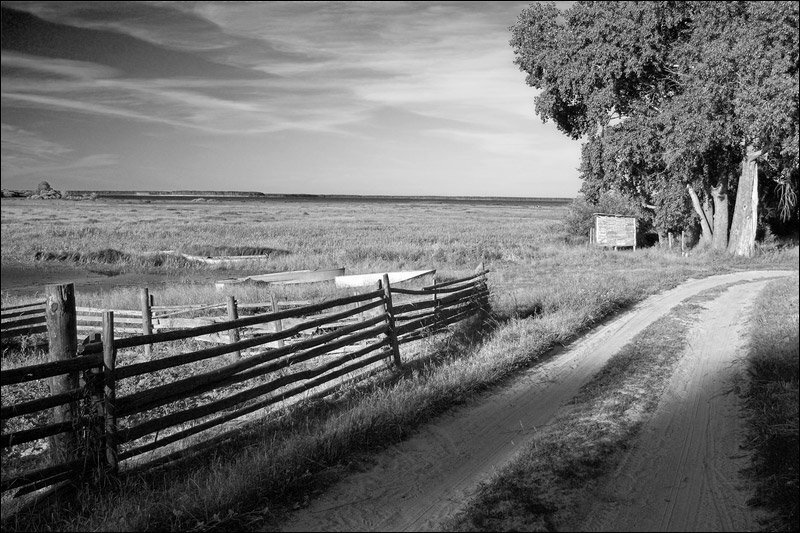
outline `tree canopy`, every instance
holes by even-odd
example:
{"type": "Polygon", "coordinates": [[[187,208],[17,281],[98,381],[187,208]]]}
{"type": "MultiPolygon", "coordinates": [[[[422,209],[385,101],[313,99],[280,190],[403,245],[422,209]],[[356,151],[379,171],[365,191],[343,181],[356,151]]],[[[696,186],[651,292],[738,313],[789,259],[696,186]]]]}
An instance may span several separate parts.
{"type": "Polygon", "coordinates": [[[735,213],[731,239],[751,220],[754,238],[759,174],[774,183],[784,218],[797,211],[798,172],[798,7],[796,2],[578,2],[563,12],[551,4],[533,4],[524,10],[511,30],[516,64],[527,74],[526,83],[540,91],[535,97],[536,113],[546,122],[552,120],[560,130],[574,139],[584,139],[581,167],[584,193],[590,200],[605,190],[616,189],[654,210],[654,225],[663,232],[678,229],[699,219],[706,242],[724,250],[728,245],[729,201],[740,187],[755,189],[738,191],[736,210],[743,209],[739,223],[735,213]]]}

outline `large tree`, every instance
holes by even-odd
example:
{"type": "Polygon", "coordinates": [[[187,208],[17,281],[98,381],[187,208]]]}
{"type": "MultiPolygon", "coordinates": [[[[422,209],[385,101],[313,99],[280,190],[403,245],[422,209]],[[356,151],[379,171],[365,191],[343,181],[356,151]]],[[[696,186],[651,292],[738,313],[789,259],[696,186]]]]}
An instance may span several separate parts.
{"type": "Polygon", "coordinates": [[[535,99],[537,113],[544,121],[553,120],[561,131],[576,139],[585,139],[581,172],[587,197],[602,189],[616,189],[655,209],[655,226],[664,232],[686,225],[690,205],[700,222],[704,241],[715,248],[745,255],[752,253],[757,219],[759,161],[765,161],[761,174],[777,183],[785,216],[796,207],[797,176],[798,70],[798,10],[796,2],[578,2],[563,12],[548,4],[534,4],[524,10],[511,30],[517,65],[527,73],[527,83],[540,91],[535,99]],[[735,192],[736,198],[729,243],[730,204],[735,192]]]}

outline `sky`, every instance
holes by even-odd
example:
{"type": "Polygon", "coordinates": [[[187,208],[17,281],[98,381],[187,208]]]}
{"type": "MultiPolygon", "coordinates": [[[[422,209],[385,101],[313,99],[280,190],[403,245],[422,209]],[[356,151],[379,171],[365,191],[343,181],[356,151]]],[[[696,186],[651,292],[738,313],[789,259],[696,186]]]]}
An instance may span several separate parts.
{"type": "Polygon", "coordinates": [[[509,29],[527,2],[266,2],[244,3],[200,2],[2,2],[2,189],[33,189],[43,179],[59,190],[236,190],[268,193],[398,195],[570,197],[578,193],[580,145],[534,115],[535,90],[525,84],[525,75],[513,63],[509,29]]]}

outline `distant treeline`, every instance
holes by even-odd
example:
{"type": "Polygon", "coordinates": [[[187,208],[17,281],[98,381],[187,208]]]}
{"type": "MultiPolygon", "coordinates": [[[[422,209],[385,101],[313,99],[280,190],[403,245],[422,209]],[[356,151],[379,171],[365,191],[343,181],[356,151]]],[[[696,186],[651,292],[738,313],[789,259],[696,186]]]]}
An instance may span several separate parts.
{"type": "Polygon", "coordinates": [[[147,191],[125,190],[99,191],[70,191],[76,194],[79,194],[92,192],[96,193],[98,197],[110,197],[112,198],[125,197],[168,196],[191,197],[215,197],[219,196],[228,197],[264,197],[264,193],[251,191],[214,191],[192,190],[162,191],[147,191]]]}
{"type": "MultiPolygon", "coordinates": [[[[351,202],[355,201],[372,202],[441,202],[464,203],[482,203],[564,205],[571,203],[574,198],[560,197],[491,197],[469,196],[405,196],[397,195],[389,196],[367,195],[290,194],[265,193],[250,191],[218,191],[181,190],[177,191],[93,191],[101,198],[130,199],[159,199],[214,198],[263,200],[276,199],[288,201],[342,201],[351,202]]],[[[75,194],[87,193],[91,191],[71,191],[75,194]]]]}

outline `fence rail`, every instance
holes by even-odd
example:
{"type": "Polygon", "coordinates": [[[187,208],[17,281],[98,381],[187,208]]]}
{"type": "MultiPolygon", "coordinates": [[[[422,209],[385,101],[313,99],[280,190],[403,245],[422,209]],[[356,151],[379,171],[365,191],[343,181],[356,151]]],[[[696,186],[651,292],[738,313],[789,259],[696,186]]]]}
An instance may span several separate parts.
{"type": "MultiPolygon", "coordinates": [[[[226,319],[168,331],[149,330],[141,325],[142,317],[150,317],[154,326],[167,314],[188,311],[175,306],[156,308],[147,292],[142,293],[143,310],[123,312],[74,307],[74,297],[59,303],[49,301],[3,309],[3,321],[38,316],[32,310],[40,308],[45,315],[51,341],[50,362],[2,371],[0,382],[4,388],[46,378],[51,382],[51,395],[3,406],[0,412],[4,429],[11,418],[53,411],[52,421],[40,426],[1,433],[0,446],[8,448],[43,438],[50,438],[51,465],[31,471],[3,473],[2,491],[16,489],[18,495],[75,477],[76,473],[116,472],[121,462],[161,448],[237,418],[312,392],[316,395],[334,390],[344,377],[355,372],[372,372],[381,363],[390,368],[402,365],[400,346],[440,330],[488,308],[487,271],[480,266],[474,275],[417,289],[391,288],[386,274],[377,289],[361,294],[283,309],[274,302],[239,305],[241,309],[267,309],[271,312],[239,317],[234,298],[229,298],[226,319]],[[217,334],[223,345],[131,362],[126,350],[143,348],[148,356],[153,345],[217,334]],[[147,377],[193,363],[202,365],[184,373],[184,377],[153,385],[147,384],[119,389],[123,380],[147,377]],[[77,333],[86,322],[102,332],[77,345],[77,333]],[[138,324],[138,335],[126,336],[138,324]],[[272,332],[263,328],[273,323],[272,332]]],[[[220,305],[191,306],[191,311],[210,310],[220,305]]],[[[71,295],[70,286],[52,286],[71,295]]]]}
{"type": "Polygon", "coordinates": [[[39,301],[26,304],[17,305],[4,308],[0,311],[0,338],[5,341],[12,338],[45,332],[46,330],[44,301],[39,301]]]}
{"type": "MultiPolygon", "coordinates": [[[[207,324],[214,321],[223,321],[226,317],[199,317],[189,318],[182,315],[226,309],[226,303],[159,306],[153,305],[153,298],[145,296],[147,289],[143,289],[141,309],[114,309],[115,317],[115,333],[130,336],[146,335],[155,332],[189,328],[207,324]]],[[[2,311],[2,328],[0,336],[4,342],[31,335],[47,332],[44,304],[44,300],[31,303],[5,307],[2,311]]],[[[82,335],[102,331],[102,313],[108,309],[78,306],[76,310],[77,316],[77,332],[82,335]]],[[[265,302],[236,303],[237,312],[268,308],[275,312],[278,308],[291,309],[311,305],[306,301],[269,301],[265,302]]],[[[218,338],[210,338],[200,339],[209,342],[219,342],[218,338]]]]}

